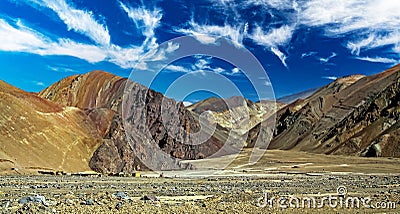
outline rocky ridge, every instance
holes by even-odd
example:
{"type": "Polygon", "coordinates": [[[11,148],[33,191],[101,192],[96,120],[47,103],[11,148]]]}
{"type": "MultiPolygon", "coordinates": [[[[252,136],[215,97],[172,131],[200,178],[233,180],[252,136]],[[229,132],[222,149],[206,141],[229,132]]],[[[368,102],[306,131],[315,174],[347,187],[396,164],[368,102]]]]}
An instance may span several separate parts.
{"type": "MultiPolygon", "coordinates": [[[[102,134],[102,143],[95,152],[90,161],[90,167],[98,172],[108,173],[131,172],[135,170],[142,169],[146,166],[135,157],[134,152],[142,154],[142,159],[150,159],[153,153],[130,145],[126,137],[123,120],[122,105],[124,91],[128,82],[136,91],[130,91],[133,100],[141,99],[146,106],[143,110],[146,117],[146,124],[136,124],[142,115],[136,112],[135,103],[128,104],[129,115],[124,116],[131,125],[129,128],[129,133],[135,133],[131,136],[132,145],[144,145],[140,142],[146,142],[155,144],[164,151],[164,153],[173,158],[186,159],[204,158],[220,150],[223,144],[216,139],[212,137],[203,144],[199,145],[190,145],[191,139],[181,138],[189,133],[198,131],[199,125],[193,118],[191,114],[185,109],[182,103],[176,103],[174,100],[166,98],[160,93],[148,89],[136,83],[131,82],[125,78],[118,77],[102,71],[95,71],[84,75],[78,75],[64,79],[41,92],[39,96],[50,100],[61,105],[74,107],[85,110],[90,117],[95,118],[101,118],[96,124],[102,134]],[[174,114],[179,115],[179,120],[177,125],[179,133],[176,133],[171,136],[165,128],[162,118],[161,106],[163,102],[167,104],[167,114],[174,114]],[[140,130],[148,130],[150,133],[140,133],[140,130]]],[[[183,167],[171,162],[165,168],[183,167]]],[[[166,162],[169,157],[164,157],[166,162]]],[[[165,160],[156,160],[162,162],[165,160]]]]}
{"type": "Polygon", "coordinates": [[[341,78],[322,88],[306,99],[297,101],[281,109],[277,114],[277,122],[274,137],[269,147],[271,149],[297,150],[317,153],[366,156],[379,156],[400,157],[400,145],[397,137],[399,132],[399,100],[400,66],[396,66],[381,73],[370,76],[355,75],[341,78]]]}
{"type": "Polygon", "coordinates": [[[1,137],[0,158],[0,167],[3,172],[8,172],[13,173],[9,170],[12,169],[18,173],[28,173],[31,171],[42,170],[81,171],[90,170],[88,163],[91,156],[98,146],[101,140],[100,135],[93,122],[84,111],[78,108],[62,106],[42,98],[32,93],[25,92],[5,83],[0,80],[0,133],[1,137]]]}

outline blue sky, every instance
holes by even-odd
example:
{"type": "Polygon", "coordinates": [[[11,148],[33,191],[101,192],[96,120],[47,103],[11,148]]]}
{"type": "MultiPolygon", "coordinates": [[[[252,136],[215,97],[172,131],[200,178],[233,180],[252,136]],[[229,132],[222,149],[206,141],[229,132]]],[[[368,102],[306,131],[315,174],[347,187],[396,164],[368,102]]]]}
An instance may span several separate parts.
{"type": "MultiPolygon", "coordinates": [[[[277,97],[324,85],[339,77],[352,74],[361,74],[370,75],[384,70],[398,63],[400,58],[400,1],[388,0],[263,0],[210,0],[200,1],[166,0],[162,1],[60,0],[1,0],[0,8],[0,79],[28,91],[39,91],[64,77],[100,69],[125,77],[129,76],[133,68],[139,73],[146,74],[146,66],[137,65],[144,55],[168,40],[182,36],[192,36],[201,42],[211,42],[206,35],[230,39],[236,47],[248,49],[260,61],[266,72],[277,97]]],[[[233,65],[212,57],[204,56],[193,56],[175,62],[161,72],[152,88],[162,92],[174,81],[186,74],[201,71],[222,75],[237,85],[243,95],[253,100],[257,100],[245,76],[233,65]]],[[[185,100],[193,102],[208,97],[213,93],[197,92],[185,100]]],[[[157,62],[160,56],[154,56],[149,60],[157,62]]],[[[211,78],[204,73],[197,78],[211,78]]],[[[168,96],[175,97],[174,92],[168,96]]]]}

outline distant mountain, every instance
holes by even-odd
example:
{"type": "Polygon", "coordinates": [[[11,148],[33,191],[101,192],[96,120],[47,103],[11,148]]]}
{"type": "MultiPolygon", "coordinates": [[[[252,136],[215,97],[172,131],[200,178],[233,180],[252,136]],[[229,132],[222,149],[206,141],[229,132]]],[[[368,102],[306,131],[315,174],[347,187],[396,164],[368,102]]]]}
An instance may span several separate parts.
{"type": "Polygon", "coordinates": [[[249,100],[239,96],[235,96],[228,98],[216,98],[214,97],[203,100],[187,107],[195,116],[197,119],[201,114],[208,113],[212,119],[211,124],[217,124],[214,136],[221,141],[225,142],[229,136],[233,137],[238,142],[239,146],[247,146],[246,141],[243,137],[245,135],[255,126],[263,120],[273,114],[285,104],[272,101],[261,101],[254,103],[249,100]]]}
{"type": "Polygon", "coordinates": [[[0,147],[0,169],[3,173],[8,171],[12,168],[18,169],[22,173],[46,169],[68,171],[81,171],[90,170],[89,165],[90,158],[101,142],[101,134],[97,129],[90,117],[82,110],[78,108],[60,105],[42,98],[32,93],[25,92],[5,83],[0,81],[0,147]]]}
{"type": "Polygon", "coordinates": [[[277,101],[282,103],[289,104],[299,99],[304,99],[308,97],[318,90],[320,88],[313,88],[304,91],[289,95],[285,96],[282,97],[277,99],[277,101]]]}
{"type": "Polygon", "coordinates": [[[19,168],[21,172],[40,169],[76,172],[77,171],[93,170],[104,173],[132,172],[141,169],[146,169],[147,164],[158,164],[153,166],[162,169],[186,168],[191,166],[187,164],[182,164],[174,158],[193,159],[205,158],[217,152],[221,155],[233,153],[232,149],[214,137],[206,138],[203,144],[195,144],[196,139],[190,134],[198,132],[200,124],[183,105],[139,84],[103,71],[94,71],[86,74],[68,77],[54,84],[37,94],[25,92],[5,83],[0,81],[0,132],[2,136],[0,140],[0,168],[4,171],[13,168],[19,168]],[[122,105],[124,92],[132,95],[128,100],[133,101],[132,105],[127,105],[125,109],[126,115],[122,115],[122,105]],[[164,115],[169,116],[176,115],[173,120],[163,122],[164,115]],[[136,104],[144,105],[143,111],[139,111],[136,104]],[[144,103],[134,103],[135,99],[142,100],[144,103]],[[126,117],[127,127],[123,123],[123,116],[126,117]],[[173,123],[172,127],[165,127],[169,123],[173,123]],[[161,112],[162,103],[166,109],[161,112]],[[145,165],[142,160],[150,160],[145,165]],[[130,142],[126,139],[129,132],[130,142]],[[145,119],[139,122],[144,115],[145,119]],[[136,155],[140,155],[140,161],[136,155]]]}
{"type": "Polygon", "coordinates": [[[61,105],[74,107],[85,110],[88,116],[94,120],[97,126],[102,132],[103,142],[94,153],[90,161],[90,167],[94,170],[107,173],[129,172],[146,167],[143,163],[136,158],[133,154],[141,154],[142,159],[150,160],[155,164],[162,164],[164,169],[187,167],[173,161],[170,157],[182,159],[192,159],[203,158],[213,154],[222,147],[223,143],[212,137],[204,143],[199,145],[192,145],[189,133],[199,130],[199,124],[185,108],[182,103],[178,103],[171,99],[165,97],[161,94],[131,81],[102,71],[94,71],[87,74],[68,77],[54,84],[43,91],[38,95],[61,105]],[[129,127],[124,127],[122,119],[122,103],[124,91],[127,87],[133,99],[143,100],[146,106],[144,110],[146,124],[139,124],[142,116],[133,103],[124,110],[128,112],[129,127]],[[163,123],[161,108],[162,102],[167,105],[163,113],[167,115],[180,115],[176,125],[177,130],[168,130],[174,132],[173,136],[167,132],[167,127],[163,123]],[[157,150],[162,149],[166,155],[156,156],[157,152],[142,148],[138,145],[143,146],[142,142],[154,142],[157,150]],[[129,145],[125,131],[132,134],[131,139],[133,146],[129,145]]]}
{"type": "Polygon", "coordinates": [[[91,169],[103,173],[131,172],[146,167],[141,160],[147,160],[155,164],[161,164],[164,169],[191,167],[173,159],[197,159],[207,157],[219,151],[219,155],[234,153],[237,145],[251,147],[255,146],[257,140],[264,141],[273,137],[269,149],[297,150],[318,153],[347,155],[400,157],[400,64],[382,73],[370,76],[356,75],[341,78],[319,89],[311,95],[286,105],[269,101],[253,102],[242,97],[233,97],[226,99],[210,98],[187,107],[139,84],[103,71],[96,71],[85,74],[68,77],[54,84],[37,94],[25,92],[0,81],[0,168],[3,172],[17,167],[22,173],[40,169],[68,171],[83,171],[91,169]],[[203,143],[197,145],[197,136],[192,134],[205,127],[207,132],[212,125],[216,125],[216,130],[210,138],[203,143]],[[123,93],[131,95],[125,104],[129,104],[122,113],[123,93]],[[175,115],[175,120],[166,121],[175,128],[166,127],[164,119],[175,115]],[[260,122],[269,125],[275,124],[274,130],[261,127],[260,122]],[[233,136],[232,144],[224,144],[228,136],[233,136]],[[161,156],[154,150],[149,149],[148,144],[154,149],[164,151],[161,156]],[[123,123],[123,116],[127,122],[127,127],[123,123]],[[136,99],[144,102],[135,103],[136,99]],[[162,103],[165,108],[161,111],[162,103]],[[128,135],[131,141],[126,140],[128,135]],[[140,155],[140,161],[136,155],[140,155]]]}
{"type": "Polygon", "coordinates": [[[277,114],[277,122],[274,137],[269,147],[271,149],[297,150],[317,153],[368,156],[379,156],[400,157],[400,77],[400,64],[384,72],[370,76],[355,75],[341,78],[320,89],[304,100],[299,100],[281,109],[277,114]]]}

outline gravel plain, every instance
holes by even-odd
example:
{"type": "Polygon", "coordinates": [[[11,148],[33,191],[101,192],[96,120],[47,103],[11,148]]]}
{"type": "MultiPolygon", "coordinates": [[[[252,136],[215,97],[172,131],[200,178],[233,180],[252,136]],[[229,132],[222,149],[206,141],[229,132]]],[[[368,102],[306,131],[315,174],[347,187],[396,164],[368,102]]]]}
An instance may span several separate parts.
{"type": "MultiPolygon", "coordinates": [[[[110,176],[96,177],[66,176],[46,176],[42,175],[28,176],[22,176],[10,175],[1,177],[0,186],[0,196],[2,213],[275,213],[279,212],[308,213],[400,213],[400,175],[337,175],[329,173],[322,174],[277,173],[263,176],[208,177],[195,179],[159,177],[114,177],[110,176]],[[347,193],[343,198],[356,197],[361,199],[370,197],[370,205],[376,206],[376,202],[383,202],[392,208],[379,209],[375,208],[366,208],[360,203],[360,208],[342,205],[331,208],[326,200],[323,208],[301,207],[301,202],[298,207],[280,208],[275,200],[272,206],[264,206],[266,192],[269,199],[282,197],[287,199],[296,198],[314,197],[317,201],[317,206],[321,204],[322,197],[330,195],[338,196],[337,190],[339,186],[347,188],[347,193]]],[[[281,206],[288,205],[289,201],[284,201],[281,206]]]]}

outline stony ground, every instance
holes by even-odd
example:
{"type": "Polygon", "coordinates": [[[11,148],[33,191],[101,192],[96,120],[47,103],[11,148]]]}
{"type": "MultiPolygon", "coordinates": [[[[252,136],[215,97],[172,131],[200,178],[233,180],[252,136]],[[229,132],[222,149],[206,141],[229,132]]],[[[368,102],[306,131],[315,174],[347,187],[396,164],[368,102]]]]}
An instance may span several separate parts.
{"type": "Polygon", "coordinates": [[[276,173],[262,176],[230,177],[209,177],[193,179],[175,178],[93,177],[65,176],[20,176],[14,175],[2,176],[0,180],[0,194],[2,213],[269,213],[282,212],[305,213],[358,213],[400,213],[400,175],[372,175],[358,174],[344,175],[328,173],[320,174],[276,173]],[[376,206],[376,202],[383,202],[388,206],[397,206],[391,209],[355,208],[346,208],[345,202],[342,207],[330,208],[327,201],[323,208],[279,208],[276,201],[270,209],[269,205],[263,208],[265,191],[269,198],[274,197],[298,198],[315,197],[319,206],[323,197],[329,195],[338,196],[337,191],[338,186],[345,186],[348,192],[342,197],[345,201],[348,197],[371,198],[371,205],[376,206]]]}

